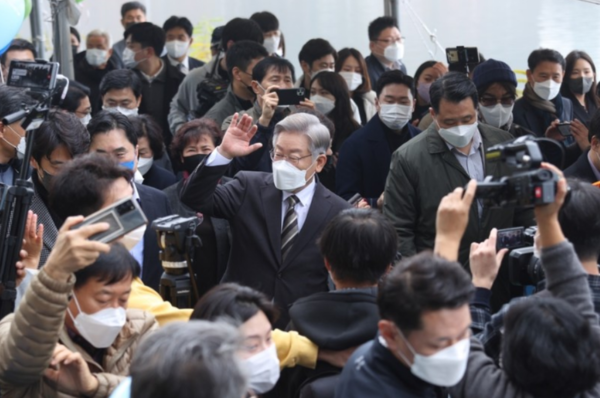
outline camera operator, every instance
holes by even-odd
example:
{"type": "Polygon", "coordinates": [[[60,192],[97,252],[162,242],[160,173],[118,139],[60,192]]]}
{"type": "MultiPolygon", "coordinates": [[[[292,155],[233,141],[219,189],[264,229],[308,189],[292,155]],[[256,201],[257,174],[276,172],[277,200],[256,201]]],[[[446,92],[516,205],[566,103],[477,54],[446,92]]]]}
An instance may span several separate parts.
{"type": "MultiPolygon", "coordinates": [[[[600,254],[600,216],[588,210],[600,207],[600,190],[592,185],[573,179],[568,179],[569,191],[569,198],[562,207],[559,213],[559,222],[565,236],[573,245],[576,255],[587,273],[588,284],[591,291],[595,312],[600,314],[600,275],[598,261],[600,254]]],[[[487,286],[477,285],[478,287],[475,298],[471,308],[473,319],[472,329],[479,339],[485,346],[486,352],[497,361],[500,353],[501,330],[503,318],[511,307],[510,305],[504,306],[498,314],[492,316],[489,304],[490,292],[487,286]]],[[[542,290],[545,286],[545,280],[537,284],[537,290],[542,290]]],[[[493,283],[493,272],[490,276],[493,283]]]]}
{"type": "MultiPolygon", "coordinates": [[[[600,392],[600,347],[598,340],[600,333],[597,316],[594,312],[586,275],[571,244],[566,241],[559,222],[559,211],[564,202],[567,192],[567,184],[559,170],[548,164],[542,164],[543,168],[554,171],[559,177],[554,204],[536,207],[535,212],[538,228],[542,262],[547,278],[547,292],[521,301],[511,306],[503,320],[502,369],[486,355],[482,343],[472,337],[467,370],[462,380],[449,390],[452,398],[485,396],[489,398],[502,397],[555,397],[568,398],[577,396],[586,397],[598,396],[600,392]]],[[[450,259],[456,260],[461,236],[467,222],[470,197],[465,200],[457,200],[456,208],[461,209],[458,221],[437,223],[448,227],[437,229],[436,251],[450,259]]],[[[498,270],[500,257],[495,251],[495,237],[492,233],[491,239],[478,246],[473,246],[472,265],[475,286],[489,288],[498,270]]]]}
{"type": "Polygon", "coordinates": [[[20,89],[4,85],[0,85],[0,182],[8,186],[13,185],[18,176],[21,165],[21,161],[24,157],[26,146],[25,135],[25,131],[21,126],[21,119],[9,125],[4,125],[1,120],[9,115],[22,110],[24,105],[30,105],[34,104],[33,99],[26,94],[20,89]]]}

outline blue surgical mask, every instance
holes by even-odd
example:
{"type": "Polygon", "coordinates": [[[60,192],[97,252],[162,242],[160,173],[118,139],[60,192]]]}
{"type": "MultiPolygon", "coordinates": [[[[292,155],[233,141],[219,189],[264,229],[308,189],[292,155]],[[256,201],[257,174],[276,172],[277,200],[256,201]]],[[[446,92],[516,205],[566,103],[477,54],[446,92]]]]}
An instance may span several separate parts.
{"type": "Polygon", "coordinates": [[[133,171],[134,169],[134,167],[135,163],[133,159],[132,161],[124,162],[120,162],[120,164],[121,166],[129,169],[133,171]]]}

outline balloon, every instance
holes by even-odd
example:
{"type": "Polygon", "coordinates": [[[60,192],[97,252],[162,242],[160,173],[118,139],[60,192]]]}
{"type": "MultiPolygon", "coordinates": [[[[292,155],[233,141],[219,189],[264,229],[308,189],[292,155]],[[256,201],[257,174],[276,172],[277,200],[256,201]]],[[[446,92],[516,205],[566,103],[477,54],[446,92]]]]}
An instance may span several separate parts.
{"type": "Polygon", "coordinates": [[[24,0],[0,0],[0,15],[2,15],[2,24],[0,24],[0,48],[4,48],[9,45],[19,31],[23,21],[25,12],[25,4],[24,0]]]}
{"type": "Polygon", "coordinates": [[[31,0],[24,0],[25,9],[24,16],[23,20],[24,19],[28,18],[31,12],[32,6],[31,0]]]}
{"type": "Polygon", "coordinates": [[[4,48],[0,49],[0,55],[4,54],[5,51],[6,53],[6,51],[10,46],[11,43],[8,43],[4,48]]]}

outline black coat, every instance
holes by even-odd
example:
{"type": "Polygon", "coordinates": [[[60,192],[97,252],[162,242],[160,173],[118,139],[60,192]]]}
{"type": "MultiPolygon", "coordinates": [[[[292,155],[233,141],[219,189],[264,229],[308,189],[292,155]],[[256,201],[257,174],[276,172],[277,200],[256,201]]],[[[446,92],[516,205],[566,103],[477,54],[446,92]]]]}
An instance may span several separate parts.
{"type": "MultiPolygon", "coordinates": [[[[347,200],[358,193],[371,204],[375,203],[384,190],[392,155],[385,133],[384,126],[377,113],[365,126],[351,135],[344,143],[341,148],[336,169],[336,193],[347,200]]],[[[407,127],[411,139],[422,131],[408,123],[407,127]]]]}
{"type": "Polygon", "coordinates": [[[583,181],[591,183],[598,181],[598,179],[595,174],[589,161],[588,157],[589,149],[579,157],[574,164],[567,168],[564,172],[565,177],[572,178],[576,178],[583,181]]]}
{"type": "Polygon", "coordinates": [[[176,178],[174,174],[160,167],[155,164],[153,164],[148,171],[144,176],[143,185],[155,188],[159,190],[163,190],[168,187],[176,183],[176,178]]]}
{"type": "Polygon", "coordinates": [[[80,83],[86,86],[90,89],[90,95],[89,97],[92,108],[92,112],[94,115],[102,110],[102,101],[99,89],[100,82],[104,77],[109,72],[120,68],[118,62],[118,58],[110,57],[108,61],[105,69],[99,69],[92,66],[86,61],[86,50],[75,55],[74,66],[75,80],[80,83]]]}
{"type": "Polygon", "coordinates": [[[157,189],[139,184],[135,184],[137,189],[142,209],[148,220],[148,222],[144,236],[142,281],[148,286],[158,291],[161,277],[163,273],[163,269],[159,257],[159,250],[156,233],[151,227],[153,220],[173,214],[167,198],[165,194],[157,189]]]}
{"type": "Polygon", "coordinates": [[[191,71],[192,70],[200,67],[206,64],[202,61],[192,57],[188,57],[189,70],[191,71]]]}
{"type": "MultiPolygon", "coordinates": [[[[337,351],[359,346],[371,340],[376,336],[378,331],[379,311],[377,304],[377,288],[318,293],[299,300],[290,307],[290,317],[291,321],[289,329],[293,330],[306,337],[317,345],[319,349],[337,351]]],[[[340,373],[341,369],[318,360],[315,370],[299,367],[287,369],[282,372],[282,382],[278,383],[279,396],[302,396],[307,395],[317,397],[333,396],[333,390],[338,379],[336,375],[340,373]]]]}
{"type": "Polygon", "coordinates": [[[232,238],[232,248],[226,273],[222,281],[237,282],[257,289],[271,298],[280,309],[282,314],[275,327],[284,327],[288,324],[287,308],[297,300],[315,293],[328,290],[327,281],[328,275],[317,247],[316,242],[327,222],[341,211],[349,207],[348,203],[317,183],[307,218],[284,263],[281,257],[282,192],[274,186],[272,174],[260,172],[239,172],[232,182],[222,185],[217,184],[227,170],[228,166],[207,167],[201,164],[189,178],[181,193],[181,202],[205,215],[227,219],[230,223],[232,238]]]}
{"type": "Polygon", "coordinates": [[[375,338],[357,349],[347,362],[336,388],[335,398],[363,398],[367,397],[390,398],[448,398],[448,393],[442,388],[436,387],[418,378],[411,373],[410,369],[406,366],[375,338]]]}
{"type": "MultiPolygon", "coordinates": [[[[515,123],[533,132],[538,136],[544,137],[546,131],[549,126],[543,118],[539,117],[539,110],[523,97],[516,101],[513,110],[513,119],[515,123]]],[[[573,121],[573,104],[568,98],[562,97],[563,111],[559,118],[561,122],[573,121]]]]}

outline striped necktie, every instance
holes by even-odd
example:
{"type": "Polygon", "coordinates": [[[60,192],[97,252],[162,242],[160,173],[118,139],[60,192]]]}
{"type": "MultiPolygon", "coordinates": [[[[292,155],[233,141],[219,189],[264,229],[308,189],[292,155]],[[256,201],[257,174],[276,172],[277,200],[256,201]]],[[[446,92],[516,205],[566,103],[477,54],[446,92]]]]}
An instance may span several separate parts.
{"type": "Polygon", "coordinates": [[[286,257],[290,250],[293,244],[294,239],[298,234],[298,224],[297,215],[295,211],[295,205],[300,201],[294,194],[286,199],[286,203],[288,207],[285,214],[283,226],[282,231],[282,260],[285,261],[286,257]]]}

